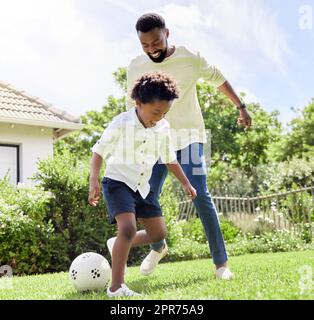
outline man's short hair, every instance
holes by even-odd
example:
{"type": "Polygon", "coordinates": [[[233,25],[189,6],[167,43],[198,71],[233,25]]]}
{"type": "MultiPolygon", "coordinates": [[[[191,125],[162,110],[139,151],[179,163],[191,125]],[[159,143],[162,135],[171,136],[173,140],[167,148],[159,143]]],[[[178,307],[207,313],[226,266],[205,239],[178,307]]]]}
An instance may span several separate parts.
{"type": "Polygon", "coordinates": [[[156,28],[162,29],[166,27],[165,21],[164,18],[159,15],[155,13],[148,13],[143,15],[137,20],[136,27],[137,32],[139,32],[140,31],[145,33],[150,31],[156,28]]]}
{"type": "Polygon", "coordinates": [[[136,81],[131,94],[131,98],[145,104],[146,103],[151,103],[157,100],[171,101],[179,97],[179,92],[176,81],[169,75],[165,73],[161,72],[153,72],[151,73],[147,73],[143,75],[136,81]]]}

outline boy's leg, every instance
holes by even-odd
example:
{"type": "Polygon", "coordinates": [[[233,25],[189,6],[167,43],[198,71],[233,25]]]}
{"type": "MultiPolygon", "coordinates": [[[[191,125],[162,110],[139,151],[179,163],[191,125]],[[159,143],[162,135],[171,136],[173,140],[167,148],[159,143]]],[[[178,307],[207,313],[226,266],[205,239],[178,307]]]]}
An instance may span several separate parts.
{"type": "Polygon", "coordinates": [[[228,258],[227,257],[224,241],[219,222],[218,214],[207,187],[206,176],[206,168],[205,159],[203,153],[203,145],[201,144],[195,143],[190,145],[186,148],[178,152],[178,160],[181,164],[183,170],[197,192],[197,196],[193,201],[200,219],[201,219],[214,263],[217,268],[225,265],[228,258]]]}
{"type": "Polygon", "coordinates": [[[110,291],[115,291],[120,288],[122,283],[124,283],[124,270],[132,242],[136,234],[136,221],[134,213],[122,213],[115,216],[117,222],[118,228],[118,232],[117,237],[114,243],[112,253],[112,281],[110,291]]]}

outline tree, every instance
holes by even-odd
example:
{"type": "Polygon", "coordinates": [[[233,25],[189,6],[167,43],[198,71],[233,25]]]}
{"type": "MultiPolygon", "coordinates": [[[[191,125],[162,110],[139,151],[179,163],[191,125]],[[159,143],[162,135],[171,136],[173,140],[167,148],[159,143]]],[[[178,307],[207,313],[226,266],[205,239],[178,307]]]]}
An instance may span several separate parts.
{"type": "Polygon", "coordinates": [[[237,120],[239,113],[231,101],[221,93],[215,90],[206,83],[200,82],[197,86],[199,99],[205,123],[206,129],[210,129],[211,133],[212,166],[217,162],[226,161],[235,167],[243,169],[248,175],[252,175],[255,167],[260,164],[269,162],[269,150],[272,143],[279,141],[282,127],[278,119],[278,111],[274,111],[269,114],[257,103],[247,105],[252,118],[252,126],[247,132],[244,128],[237,125],[237,120]]]}
{"type": "Polygon", "coordinates": [[[314,153],[314,98],[303,110],[296,110],[300,112],[300,115],[292,120],[289,124],[289,132],[284,138],[282,144],[278,147],[278,151],[277,161],[284,161],[290,159],[295,156],[299,158],[309,158],[313,157],[314,153]]]}
{"type": "Polygon", "coordinates": [[[124,93],[119,99],[112,96],[109,96],[105,105],[103,106],[101,111],[88,111],[85,115],[81,116],[81,120],[84,125],[83,129],[81,131],[72,133],[67,137],[58,141],[55,145],[54,152],[57,154],[62,154],[65,150],[69,150],[71,153],[75,153],[79,160],[91,156],[91,147],[97,142],[108,123],[117,115],[126,110],[125,104],[126,98],[126,68],[120,68],[113,74],[117,83],[122,89],[124,93]]]}

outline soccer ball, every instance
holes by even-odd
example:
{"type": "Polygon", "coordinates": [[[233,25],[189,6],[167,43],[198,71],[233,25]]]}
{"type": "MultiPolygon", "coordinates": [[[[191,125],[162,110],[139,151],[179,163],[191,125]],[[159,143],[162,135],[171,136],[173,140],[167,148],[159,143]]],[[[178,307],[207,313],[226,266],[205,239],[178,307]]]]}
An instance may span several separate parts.
{"type": "Polygon", "coordinates": [[[106,288],[108,286],[111,276],[111,268],[109,262],[102,255],[92,252],[88,252],[80,255],[74,259],[70,267],[69,271],[70,279],[77,291],[97,290],[106,288]]]}

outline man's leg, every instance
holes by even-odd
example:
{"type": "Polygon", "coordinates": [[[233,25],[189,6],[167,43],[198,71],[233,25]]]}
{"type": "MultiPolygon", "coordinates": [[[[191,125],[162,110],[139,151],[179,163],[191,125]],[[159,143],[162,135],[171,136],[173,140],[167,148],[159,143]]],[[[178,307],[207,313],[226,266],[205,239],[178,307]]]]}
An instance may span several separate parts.
{"type": "MultiPolygon", "coordinates": [[[[158,161],[154,166],[152,170],[152,175],[149,182],[151,189],[155,194],[157,198],[158,199],[159,199],[162,189],[164,183],[168,173],[168,170],[166,166],[158,161]]],[[[165,246],[165,240],[161,240],[157,242],[155,242],[150,244],[151,249],[160,253],[165,246]]]]}
{"type": "Polygon", "coordinates": [[[206,178],[206,170],[205,159],[203,153],[203,144],[195,143],[182,150],[178,151],[177,156],[180,163],[187,177],[197,192],[197,196],[193,201],[194,204],[205,231],[213,261],[217,268],[224,266],[226,266],[227,256],[223,236],[220,227],[217,211],[207,187],[206,178]]]}
{"type": "Polygon", "coordinates": [[[164,240],[166,236],[166,226],[164,221],[164,217],[159,217],[145,218],[138,218],[139,223],[144,226],[144,230],[137,231],[136,235],[135,236],[132,241],[132,247],[135,247],[149,244],[154,243],[159,243],[160,241],[164,241],[164,240]]]}

